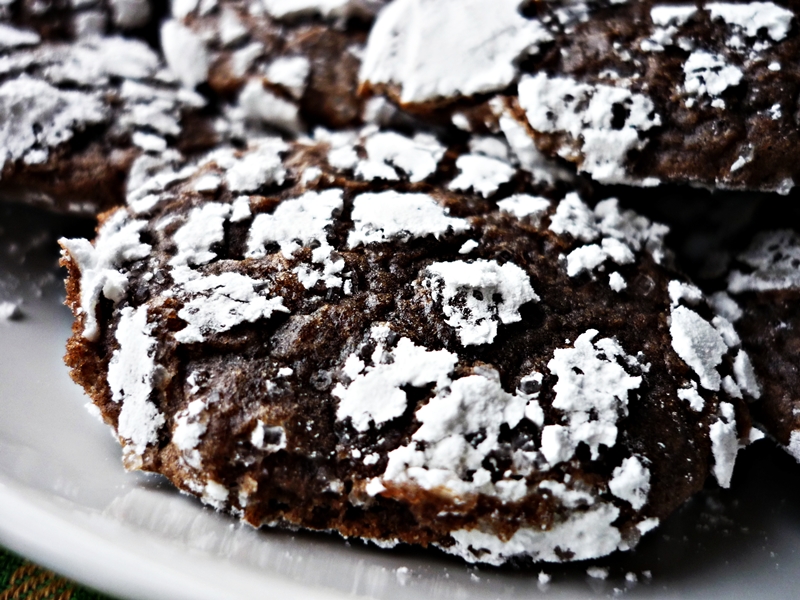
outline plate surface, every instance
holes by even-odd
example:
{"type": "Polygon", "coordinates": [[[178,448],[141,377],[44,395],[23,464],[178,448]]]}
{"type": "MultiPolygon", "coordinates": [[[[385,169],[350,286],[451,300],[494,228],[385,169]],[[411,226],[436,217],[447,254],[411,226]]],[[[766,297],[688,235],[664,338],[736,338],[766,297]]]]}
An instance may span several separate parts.
{"type": "Polygon", "coordinates": [[[330,599],[356,596],[393,599],[473,599],[550,597],[579,598],[619,595],[662,598],[794,597],[800,568],[800,466],[769,442],[760,442],[741,454],[731,490],[711,489],[696,497],[655,532],[646,537],[636,551],[580,565],[543,565],[524,571],[470,567],[436,552],[410,549],[382,550],[329,535],[268,530],[256,531],[183,496],[158,477],[123,472],[118,444],[106,428],[83,408],[88,399],[70,379],[61,358],[71,324],[71,313],[64,307],[55,240],[59,235],[91,235],[91,224],[74,218],[59,219],[26,207],[0,205],[0,301],[20,302],[22,318],[0,323],[0,543],[56,571],[123,599],[330,599]],[[587,566],[607,567],[610,574],[606,581],[587,577],[587,566]],[[538,581],[540,570],[551,576],[549,584],[538,581]]]}

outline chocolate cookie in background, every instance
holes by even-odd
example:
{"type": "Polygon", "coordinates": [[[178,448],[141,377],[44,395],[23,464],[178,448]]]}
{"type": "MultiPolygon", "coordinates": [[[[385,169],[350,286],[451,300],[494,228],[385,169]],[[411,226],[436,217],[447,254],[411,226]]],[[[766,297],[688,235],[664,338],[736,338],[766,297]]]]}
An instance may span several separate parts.
{"type": "Polygon", "coordinates": [[[517,1],[396,0],[380,14],[371,32],[360,74],[364,90],[385,95],[410,111],[428,115],[455,110],[458,105],[475,106],[498,92],[544,153],[567,159],[599,183],[653,186],[663,183],[689,183],[712,188],[788,192],[800,174],[793,158],[798,139],[794,102],[800,79],[795,57],[800,49],[800,27],[791,2],[529,2],[520,13],[517,1]]]}
{"type": "Polygon", "coordinates": [[[162,47],[168,63],[190,89],[204,82],[230,106],[229,118],[234,121],[246,121],[293,134],[321,125],[330,128],[340,128],[362,124],[365,120],[365,103],[357,94],[360,57],[375,13],[383,1],[297,2],[242,0],[225,0],[210,2],[185,0],[172,3],[173,19],[163,24],[161,34],[162,47]]]}
{"type": "Polygon", "coordinates": [[[731,301],[726,301],[743,343],[747,347],[764,390],[761,400],[751,405],[753,415],[771,436],[800,462],[800,340],[800,314],[797,309],[800,298],[800,213],[790,200],[779,205],[764,202],[757,227],[746,243],[739,246],[728,275],[726,289],[731,301]]]}
{"type": "Polygon", "coordinates": [[[156,52],[143,41],[115,36],[89,38],[72,42],[44,42],[36,32],[4,25],[6,33],[0,55],[4,67],[0,76],[0,194],[3,198],[37,203],[55,209],[94,214],[125,202],[126,179],[137,158],[151,156],[146,162],[178,159],[181,152],[189,153],[218,144],[221,136],[215,129],[217,118],[210,114],[204,97],[193,91],[182,89],[156,52]]]}
{"type": "Polygon", "coordinates": [[[445,147],[437,138],[373,129],[356,135],[288,143],[275,137],[252,140],[247,150],[218,150],[178,173],[167,170],[165,183],[103,218],[95,240],[63,240],[69,304],[77,317],[66,360],[104,419],[118,434],[127,468],[161,472],[180,488],[251,523],[338,531],[386,546],[403,543],[437,546],[470,562],[582,560],[629,548],[701,487],[711,473],[722,486],[728,486],[737,452],[753,435],[742,396],[759,395],[729,322],[712,313],[701,292],[669,266],[664,228],[606,198],[588,206],[576,191],[535,180],[503,158],[496,143],[445,147]]]}
{"type": "Polygon", "coordinates": [[[800,343],[800,320],[796,307],[800,297],[800,214],[798,193],[794,190],[787,197],[761,193],[715,192],[687,188],[662,186],[647,192],[647,199],[641,197],[642,192],[621,187],[606,188],[600,193],[618,193],[624,206],[638,208],[652,218],[658,218],[672,229],[666,240],[675,251],[676,261],[709,295],[716,310],[733,323],[752,362],[756,376],[763,390],[761,398],[749,404],[754,421],[790,453],[800,460],[800,343]]]}
{"type": "Polygon", "coordinates": [[[168,3],[164,0],[92,0],[77,2],[70,0],[11,0],[0,5],[0,28],[6,37],[15,35],[2,26],[7,25],[36,32],[42,39],[49,41],[66,41],[121,33],[127,36],[144,39],[153,46],[157,41],[158,24],[167,13],[168,3]]]}

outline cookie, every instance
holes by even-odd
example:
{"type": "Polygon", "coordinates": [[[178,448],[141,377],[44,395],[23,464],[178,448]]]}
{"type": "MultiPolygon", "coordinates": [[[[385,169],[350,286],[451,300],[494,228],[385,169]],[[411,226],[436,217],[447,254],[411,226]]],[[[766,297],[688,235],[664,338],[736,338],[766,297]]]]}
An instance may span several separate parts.
{"type": "Polygon", "coordinates": [[[94,213],[124,203],[126,179],[137,158],[145,156],[145,162],[162,161],[179,151],[190,152],[218,143],[219,137],[214,128],[214,118],[203,113],[207,101],[195,92],[181,89],[156,53],[142,41],[118,37],[95,37],[75,42],[46,42],[34,31],[6,27],[6,33],[0,55],[0,191],[3,197],[34,202],[59,209],[94,213]],[[147,158],[148,153],[160,158],[147,158]]]}
{"type": "Polygon", "coordinates": [[[623,183],[650,186],[666,181],[725,189],[752,190],[788,193],[800,175],[793,153],[800,140],[795,120],[795,98],[800,82],[800,71],[794,58],[800,50],[800,34],[793,3],[668,2],[621,2],[586,10],[586,15],[560,37],[555,49],[538,65],[535,73],[521,77],[518,88],[519,114],[530,128],[540,149],[575,162],[581,171],[604,183],[623,183]]]}
{"type": "Polygon", "coordinates": [[[228,103],[231,121],[244,121],[291,133],[298,133],[316,125],[339,128],[363,123],[365,106],[357,94],[360,57],[372,17],[380,2],[257,2],[249,0],[222,0],[214,3],[175,3],[172,8],[175,18],[162,25],[162,47],[168,63],[190,89],[207,81],[209,87],[228,103]]]}
{"type": "Polygon", "coordinates": [[[50,0],[46,2],[35,0],[11,0],[0,5],[0,28],[4,39],[13,39],[15,34],[2,26],[7,25],[17,28],[32,30],[44,39],[50,41],[66,41],[123,32],[133,36],[154,39],[155,25],[163,14],[167,2],[144,0],[90,0],[86,2],[73,2],[69,0],[50,0]]]}
{"type": "Polygon", "coordinates": [[[289,144],[276,138],[254,139],[246,150],[220,150],[181,170],[162,173],[162,183],[101,219],[96,240],[62,240],[69,304],[76,318],[65,361],[121,442],[125,467],[161,473],[183,490],[252,524],[326,530],[388,546],[403,543],[437,547],[471,562],[582,560],[629,548],[701,487],[710,475],[728,487],[738,449],[750,439],[749,417],[741,397],[754,391],[735,366],[747,360],[727,319],[712,314],[700,291],[670,267],[664,227],[624,209],[612,197],[587,204],[576,191],[540,182],[502,158],[437,140],[371,128],[357,135],[289,144]]]}
{"type": "Polygon", "coordinates": [[[800,319],[796,309],[800,296],[800,236],[795,229],[773,229],[756,234],[748,248],[737,256],[728,278],[727,294],[723,291],[718,296],[720,304],[734,322],[744,344],[752,358],[752,364],[763,386],[761,398],[750,406],[754,417],[774,439],[800,462],[800,398],[798,394],[800,355],[800,319]]]}
{"type": "Polygon", "coordinates": [[[520,12],[517,1],[469,0],[468,8],[458,0],[396,0],[380,14],[371,33],[360,74],[364,90],[386,95],[408,110],[426,114],[479,104],[500,93],[544,153],[574,162],[579,170],[601,183],[652,186],[666,182],[729,189],[789,192],[800,173],[792,155],[799,142],[793,106],[800,79],[794,58],[800,47],[800,36],[792,3],[658,2],[534,2],[520,12]]]}

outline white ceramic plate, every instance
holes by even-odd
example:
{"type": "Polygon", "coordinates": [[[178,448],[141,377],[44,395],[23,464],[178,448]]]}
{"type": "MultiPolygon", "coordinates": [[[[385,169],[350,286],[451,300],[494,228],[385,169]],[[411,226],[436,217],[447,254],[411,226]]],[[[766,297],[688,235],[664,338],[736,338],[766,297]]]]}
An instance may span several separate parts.
{"type": "Polygon", "coordinates": [[[23,319],[0,324],[0,543],[67,576],[124,599],[329,599],[353,596],[399,599],[473,599],[551,597],[579,598],[623,594],[638,597],[685,598],[794,597],[800,569],[800,470],[794,461],[764,441],[742,454],[731,491],[711,490],[694,499],[632,552],[591,563],[610,569],[607,581],[587,577],[587,565],[543,566],[523,571],[471,567],[437,553],[408,549],[385,551],[328,535],[255,530],[201,506],[197,501],[179,494],[159,478],[123,472],[119,447],[107,429],[84,409],[84,392],[71,382],[61,359],[71,323],[70,313],[63,305],[54,238],[66,232],[90,234],[86,221],[57,219],[25,207],[0,207],[0,300],[21,301],[23,319]],[[553,576],[549,584],[539,583],[539,570],[553,576]],[[625,580],[630,572],[638,581],[625,580]]]}

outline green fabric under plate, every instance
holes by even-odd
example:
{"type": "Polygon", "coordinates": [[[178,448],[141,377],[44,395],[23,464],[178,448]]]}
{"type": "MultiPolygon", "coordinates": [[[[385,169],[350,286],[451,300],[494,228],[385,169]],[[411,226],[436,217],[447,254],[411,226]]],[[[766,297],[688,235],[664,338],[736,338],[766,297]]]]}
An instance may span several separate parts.
{"type": "Polygon", "coordinates": [[[42,568],[0,547],[0,600],[112,600],[110,597],[91,591],[52,572],[42,568]]]}

